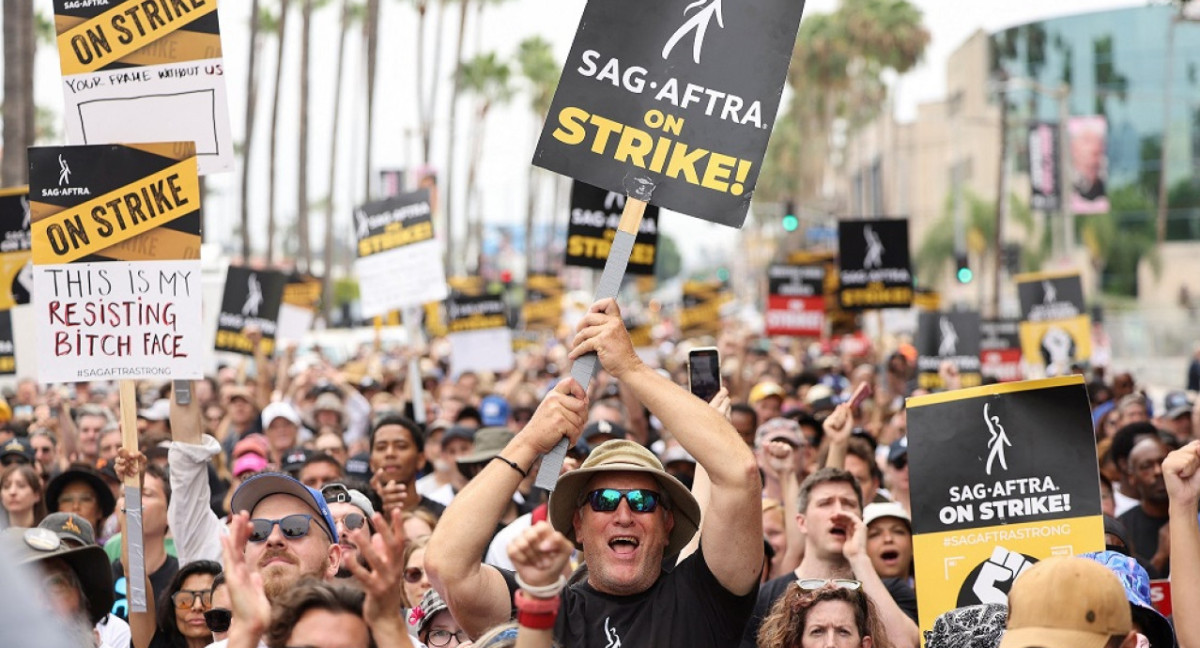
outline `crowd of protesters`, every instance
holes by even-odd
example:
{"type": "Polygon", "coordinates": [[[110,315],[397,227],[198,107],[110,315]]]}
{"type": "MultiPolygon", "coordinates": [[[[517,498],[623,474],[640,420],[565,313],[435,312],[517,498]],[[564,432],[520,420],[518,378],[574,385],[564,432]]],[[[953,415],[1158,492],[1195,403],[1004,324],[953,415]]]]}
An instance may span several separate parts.
{"type": "MultiPolygon", "coordinates": [[[[877,349],[868,344],[781,346],[730,325],[711,342],[720,348],[723,389],[707,404],[687,391],[686,343],[659,345],[653,367],[634,349],[614,301],[597,302],[573,331],[519,354],[517,369],[500,375],[455,371],[436,350],[364,346],[352,359],[332,367],[317,349],[286,348],[274,359],[262,354],[190,385],[138,384],[137,451],[123,447],[116,385],[47,386],[23,379],[0,406],[0,497],[10,591],[33,578],[27,619],[53,626],[34,643],[20,643],[26,629],[0,624],[0,644],[103,648],[306,646],[322,647],[679,646],[918,648],[922,641],[931,646],[1083,648],[1200,648],[1200,410],[1182,389],[1153,402],[1129,373],[1087,372],[1101,479],[1106,551],[1077,558],[1044,560],[1013,585],[1009,607],[993,604],[947,611],[923,638],[917,625],[905,398],[918,395],[913,346],[877,349]],[[129,583],[124,481],[141,484],[139,551],[147,582],[129,583]],[[569,450],[552,493],[535,486],[544,457],[565,436],[569,450]],[[1150,578],[1172,578],[1173,619],[1156,612],[1149,597],[1150,578]],[[595,352],[601,370],[586,389],[568,375],[572,361],[595,352]],[[852,406],[849,398],[866,382],[872,395],[852,406]],[[419,355],[420,375],[406,375],[410,355],[419,355]],[[145,592],[146,611],[132,611],[137,592],[145,592]],[[410,395],[419,388],[423,409],[414,413],[410,395]]],[[[952,389],[957,377],[946,369],[941,378],[952,389]]]]}

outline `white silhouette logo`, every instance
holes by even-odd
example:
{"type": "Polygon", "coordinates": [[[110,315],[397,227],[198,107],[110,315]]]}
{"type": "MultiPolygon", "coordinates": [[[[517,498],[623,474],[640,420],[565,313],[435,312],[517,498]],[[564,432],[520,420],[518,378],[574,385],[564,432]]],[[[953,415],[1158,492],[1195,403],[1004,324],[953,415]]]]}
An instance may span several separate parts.
{"type": "Polygon", "coordinates": [[[610,627],[610,618],[606,616],[605,624],[606,648],[621,648],[622,644],[615,627],[610,627]]]}
{"type": "Polygon", "coordinates": [[[614,205],[616,209],[623,209],[626,201],[626,196],[620,193],[609,191],[605,197],[604,206],[605,210],[614,211],[614,205]]]}
{"type": "Polygon", "coordinates": [[[359,240],[365,239],[369,234],[369,225],[367,217],[365,213],[359,210],[354,211],[354,216],[356,223],[356,235],[359,240]]]}
{"type": "Polygon", "coordinates": [[[986,466],[986,472],[990,476],[992,472],[993,461],[998,458],[1002,469],[1007,470],[1006,458],[1004,452],[1004,445],[1012,447],[998,416],[989,416],[988,403],[984,404],[984,418],[990,433],[988,444],[990,451],[986,466]]]}
{"type": "Polygon", "coordinates": [[[248,295],[245,304],[241,310],[242,316],[258,316],[258,312],[263,300],[261,285],[257,277],[256,273],[251,273],[248,278],[248,295]]]}
{"type": "Polygon", "coordinates": [[[1043,296],[1043,304],[1048,305],[1055,303],[1057,300],[1056,289],[1053,283],[1048,280],[1042,280],[1043,296]]]}
{"type": "Polygon", "coordinates": [[[722,0],[696,0],[684,9],[685,16],[692,10],[704,6],[689,18],[670,38],[665,45],[662,52],[662,58],[667,59],[675,45],[679,43],[688,33],[694,30],[696,32],[693,48],[693,59],[695,63],[699,64],[706,31],[714,16],[719,27],[723,29],[722,0]]]}
{"type": "Polygon", "coordinates": [[[878,268],[882,266],[882,256],[884,248],[879,237],[874,231],[870,225],[864,226],[864,237],[867,248],[863,263],[863,269],[878,268]]]}
{"type": "Polygon", "coordinates": [[[71,170],[62,154],[57,155],[60,168],[60,174],[58,180],[59,187],[70,183],[70,178],[71,170]]]}
{"type": "Polygon", "coordinates": [[[947,357],[957,355],[956,349],[958,336],[952,323],[947,316],[940,316],[939,325],[941,333],[941,340],[939,346],[938,355],[942,357],[947,357]]]}

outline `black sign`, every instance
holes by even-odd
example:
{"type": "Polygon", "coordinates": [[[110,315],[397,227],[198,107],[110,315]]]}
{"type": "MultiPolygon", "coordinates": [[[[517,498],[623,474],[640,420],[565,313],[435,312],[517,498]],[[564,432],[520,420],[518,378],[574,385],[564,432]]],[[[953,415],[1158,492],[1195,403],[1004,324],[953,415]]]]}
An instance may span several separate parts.
{"type": "Polygon", "coordinates": [[[33,284],[31,265],[31,239],[28,191],[24,189],[18,190],[0,190],[0,263],[0,308],[5,309],[30,303],[33,284]],[[5,286],[9,291],[5,295],[5,286]]]}
{"type": "Polygon", "coordinates": [[[682,306],[679,317],[680,330],[685,337],[708,335],[715,335],[720,331],[721,318],[720,307],[732,298],[725,289],[725,285],[719,281],[686,281],[682,289],[682,306]]]}
{"type": "Polygon", "coordinates": [[[1069,319],[1086,313],[1081,281],[1078,274],[1031,273],[1014,277],[1017,281],[1018,296],[1024,320],[1034,322],[1069,319]]]}
{"type": "Polygon", "coordinates": [[[1098,470],[1089,401],[1081,379],[1077,377],[991,386],[936,395],[930,404],[914,405],[922,399],[910,399],[908,410],[910,483],[914,534],[1101,515],[1098,470]]]}
{"type": "MultiPolygon", "coordinates": [[[[625,194],[609,191],[576,181],[572,187],[570,217],[568,226],[565,265],[603,269],[618,226],[626,198],[625,194]]],[[[657,248],[659,207],[651,205],[645,210],[626,271],[630,275],[653,275],[657,248]]]]}
{"type": "Polygon", "coordinates": [[[508,326],[507,309],[502,295],[487,295],[471,296],[453,291],[446,301],[446,308],[449,334],[485,329],[504,328],[508,326]]]}
{"type": "Polygon", "coordinates": [[[359,206],[354,213],[357,257],[362,258],[409,244],[434,238],[432,222],[432,211],[427,188],[417,191],[359,206]]]}
{"type": "Polygon", "coordinates": [[[15,358],[15,344],[10,310],[0,310],[0,375],[16,375],[15,358]]]}
{"type": "Polygon", "coordinates": [[[825,267],[818,265],[790,265],[774,264],[768,267],[768,291],[771,296],[792,297],[819,297],[824,295],[825,267]]]}
{"type": "Polygon", "coordinates": [[[938,389],[944,387],[938,371],[942,362],[949,361],[958,369],[962,387],[975,387],[981,383],[980,366],[980,316],[977,312],[959,311],[955,312],[923,312],[919,314],[917,342],[918,358],[918,385],[926,389],[938,389]]]}
{"type": "Polygon", "coordinates": [[[1016,320],[985,320],[980,323],[980,347],[981,373],[1002,382],[1021,380],[1023,375],[1021,363],[1022,353],[1019,329],[1021,324],[1016,320]]]}
{"type": "Polygon", "coordinates": [[[907,219],[880,219],[876,220],[852,220],[839,222],[839,253],[840,277],[839,298],[842,309],[860,309],[909,307],[913,300],[913,284],[911,275],[907,219]]]}
{"type": "Polygon", "coordinates": [[[218,325],[215,347],[217,351],[226,351],[249,355],[253,355],[253,345],[242,332],[245,327],[253,325],[261,329],[263,350],[269,357],[273,352],[278,318],[287,279],[282,272],[270,270],[258,270],[237,266],[229,266],[227,274],[218,325]]]}
{"type": "Polygon", "coordinates": [[[627,194],[698,218],[735,227],[743,224],[778,107],[804,3],[793,0],[744,0],[734,3],[723,0],[607,0],[587,3],[533,159],[534,164],[611,191],[627,194]]]}
{"type": "Polygon", "coordinates": [[[1028,135],[1029,173],[1031,188],[1031,199],[1030,206],[1034,209],[1048,211],[1058,210],[1061,198],[1059,184],[1060,171],[1059,158],[1059,137],[1058,124],[1037,122],[1030,125],[1028,135]]]}

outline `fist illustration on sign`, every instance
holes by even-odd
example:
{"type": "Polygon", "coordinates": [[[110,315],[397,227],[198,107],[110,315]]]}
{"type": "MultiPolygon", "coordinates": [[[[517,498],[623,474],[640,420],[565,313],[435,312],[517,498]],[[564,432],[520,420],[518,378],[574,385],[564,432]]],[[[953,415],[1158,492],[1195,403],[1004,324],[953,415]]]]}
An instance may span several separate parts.
{"type": "Polygon", "coordinates": [[[979,603],[993,603],[1006,604],[1009,590],[1019,575],[1034,564],[1034,560],[1022,554],[1009,551],[997,545],[993,551],[992,556],[968,577],[967,583],[979,603]]]}

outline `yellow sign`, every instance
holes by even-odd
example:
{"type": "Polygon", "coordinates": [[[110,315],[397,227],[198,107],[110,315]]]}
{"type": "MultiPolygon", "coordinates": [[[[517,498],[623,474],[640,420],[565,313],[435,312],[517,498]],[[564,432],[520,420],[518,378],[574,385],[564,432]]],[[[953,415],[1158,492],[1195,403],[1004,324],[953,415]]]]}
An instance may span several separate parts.
{"type": "Polygon", "coordinates": [[[111,9],[89,20],[80,23],[58,34],[57,41],[64,76],[92,72],[137,52],[201,17],[217,10],[217,0],[133,0],[119,3],[111,9]]]}
{"type": "Polygon", "coordinates": [[[1032,365],[1056,368],[1060,372],[1067,370],[1072,363],[1089,361],[1091,354],[1091,320],[1089,315],[1080,315],[1071,319],[1031,322],[1022,320],[1019,330],[1022,352],[1027,362],[1032,365]]]}

